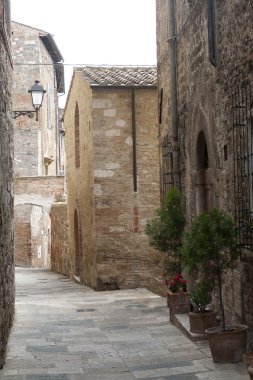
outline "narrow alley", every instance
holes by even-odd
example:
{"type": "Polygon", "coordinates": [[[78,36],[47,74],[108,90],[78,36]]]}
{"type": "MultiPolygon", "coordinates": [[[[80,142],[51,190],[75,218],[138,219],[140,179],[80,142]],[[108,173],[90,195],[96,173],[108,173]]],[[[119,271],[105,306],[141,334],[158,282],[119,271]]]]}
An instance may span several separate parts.
{"type": "Polygon", "coordinates": [[[96,292],[87,287],[76,284],[58,274],[45,270],[16,268],[16,312],[14,325],[9,342],[6,364],[0,375],[0,380],[98,380],[166,379],[175,380],[248,380],[243,363],[233,364],[216,364],[212,361],[206,342],[193,343],[169,322],[169,313],[164,299],[144,289],[96,292]]]}

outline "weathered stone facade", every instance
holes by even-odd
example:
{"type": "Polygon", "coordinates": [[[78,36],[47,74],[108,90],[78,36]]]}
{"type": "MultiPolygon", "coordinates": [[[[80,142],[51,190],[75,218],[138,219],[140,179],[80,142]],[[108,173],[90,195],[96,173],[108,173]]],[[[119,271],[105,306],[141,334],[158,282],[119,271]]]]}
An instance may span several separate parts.
{"type": "Polygon", "coordinates": [[[57,95],[64,92],[64,77],[62,61],[62,56],[56,45],[52,35],[46,32],[20,23],[12,22],[12,50],[14,66],[13,81],[13,111],[28,111],[33,110],[31,96],[28,91],[37,79],[46,91],[37,121],[35,117],[19,116],[14,122],[14,169],[15,185],[14,189],[15,203],[15,228],[14,232],[15,246],[15,259],[17,265],[40,267],[51,267],[51,228],[50,211],[51,205],[55,200],[55,196],[62,196],[64,192],[64,180],[57,175],[64,175],[64,158],[62,154],[64,147],[64,136],[59,120],[58,99],[57,95]]]}
{"type": "MultiPolygon", "coordinates": [[[[178,148],[180,153],[180,166],[182,190],[184,195],[187,218],[190,225],[198,212],[213,207],[218,207],[232,213],[238,205],[238,196],[234,191],[240,170],[236,172],[234,164],[238,157],[235,151],[236,136],[235,129],[239,123],[234,114],[236,108],[232,103],[236,93],[244,92],[249,85],[248,96],[252,98],[252,63],[253,32],[252,23],[253,9],[250,1],[213,1],[183,0],[175,3],[176,37],[168,40],[168,5],[173,1],[157,0],[157,31],[158,81],[161,119],[160,124],[161,146],[168,135],[167,152],[172,155],[171,91],[169,45],[175,41],[176,47],[178,148]]],[[[252,252],[248,252],[244,258],[252,263],[245,270],[244,261],[240,262],[232,275],[227,277],[225,285],[226,315],[231,322],[246,322],[249,326],[253,326],[252,289],[253,285],[252,278],[253,269],[252,262],[252,252]]],[[[249,107],[245,116],[240,119],[245,128],[252,123],[252,112],[249,107]]],[[[246,105],[246,98],[242,101],[236,103],[241,108],[241,116],[246,105]]],[[[238,186],[244,187],[246,181],[242,177],[238,186]]],[[[252,160],[249,154],[248,160],[252,160]]]]}
{"type": "Polygon", "coordinates": [[[1,0],[0,3],[0,126],[1,130],[0,149],[1,154],[0,165],[0,228],[0,244],[1,248],[0,253],[0,369],[3,365],[5,360],[6,347],[8,338],[12,324],[14,315],[14,300],[15,296],[14,277],[13,229],[13,189],[12,185],[13,171],[12,161],[13,157],[13,129],[11,113],[11,95],[12,73],[12,66],[10,36],[10,3],[6,0],[1,0]]]}
{"type": "Polygon", "coordinates": [[[64,78],[63,74],[59,77],[58,73],[62,68],[61,61],[63,59],[52,37],[49,33],[16,22],[12,22],[12,50],[14,67],[13,78],[13,110],[33,110],[31,96],[28,91],[37,79],[46,91],[44,97],[42,106],[39,112],[39,120],[22,116],[17,118],[14,125],[14,173],[15,177],[24,176],[58,175],[58,141],[59,137],[57,128],[58,126],[58,103],[57,94],[64,91],[64,78]]]}
{"type": "MultiPolygon", "coordinates": [[[[111,87],[105,78],[105,85],[92,85],[81,70],[74,72],[64,117],[64,123],[66,130],[67,179],[68,197],[69,243],[73,266],[72,276],[80,277],[80,281],[98,290],[137,287],[142,286],[154,289],[156,284],[155,277],[160,271],[154,264],[160,263],[160,256],[149,247],[148,238],[144,232],[147,220],[153,217],[154,211],[160,204],[157,126],[157,97],[156,84],[142,86],[138,84],[139,72],[135,67],[136,84],[125,85],[121,82],[111,87]]],[[[131,72],[134,68],[110,68],[102,67],[97,70],[105,75],[107,69],[115,74],[116,81],[124,73],[131,72]]],[[[92,77],[94,68],[89,68],[92,77]]]]}

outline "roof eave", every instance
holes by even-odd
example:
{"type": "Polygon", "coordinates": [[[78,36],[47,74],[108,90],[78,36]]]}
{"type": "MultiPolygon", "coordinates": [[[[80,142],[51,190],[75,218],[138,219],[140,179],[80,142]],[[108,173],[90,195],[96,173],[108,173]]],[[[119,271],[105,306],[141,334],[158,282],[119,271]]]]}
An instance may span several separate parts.
{"type": "Polygon", "coordinates": [[[57,63],[58,62],[62,62],[63,60],[63,58],[59,49],[56,44],[52,35],[48,33],[49,34],[44,35],[40,35],[40,37],[46,48],[53,61],[53,62],[57,63]]]}

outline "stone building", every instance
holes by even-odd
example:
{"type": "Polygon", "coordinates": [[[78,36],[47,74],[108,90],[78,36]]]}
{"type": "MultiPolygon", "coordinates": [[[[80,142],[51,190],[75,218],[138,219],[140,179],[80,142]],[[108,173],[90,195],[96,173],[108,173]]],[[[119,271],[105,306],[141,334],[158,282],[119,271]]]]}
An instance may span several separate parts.
{"type": "Polygon", "coordinates": [[[156,67],[128,67],[90,66],[74,70],[72,81],[65,109],[64,120],[66,136],[69,242],[71,261],[71,276],[98,290],[125,288],[144,286],[150,288],[156,285],[155,277],[159,271],[155,265],[161,261],[159,255],[150,248],[144,231],[147,220],[153,216],[155,210],[160,204],[158,147],[157,128],[157,106],[156,67]]]}
{"type": "Polygon", "coordinates": [[[0,253],[0,368],[2,368],[5,360],[6,346],[14,315],[14,301],[15,297],[14,278],[14,264],[13,241],[13,187],[12,183],[13,173],[12,161],[13,157],[13,131],[11,107],[12,62],[11,53],[10,9],[10,4],[8,0],[0,0],[0,70],[1,74],[0,87],[0,125],[1,129],[0,150],[1,154],[0,165],[0,237],[0,244],[1,248],[0,253]]]}
{"type": "Polygon", "coordinates": [[[242,259],[232,274],[227,276],[224,293],[227,317],[232,322],[246,322],[252,331],[253,321],[253,261],[252,257],[253,245],[252,225],[253,211],[253,176],[252,172],[253,122],[252,96],[253,80],[253,30],[252,25],[253,9],[251,1],[208,0],[204,1],[192,0],[157,0],[157,36],[159,115],[160,142],[162,162],[162,184],[164,193],[173,184],[180,185],[184,195],[187,218],[190,224],[197,214],[212,207],[218,207],[232,213],[235,217],[238,228],[238,244],[242,253],[242,259]]]}
{"type": "Polygon", "coordinates": [[[14,174],[15,180],[14,184],[15,218],[14,232],[15,260],[17,265],[44,267],[50,267],[51,263],[50,257],[51,249],[51,222],[50,215],[51,205],[55,199],[64,194],[64,166],[62,161],[61,148],[63,136],[61,125],[59,121],[58,95],[64,93],[64,81],[63,58],[51,34],[23,24],[12,22],[12,51],[14,68],[13,75],[13,111],[33,111],[31,96],[28,91],[37,79],[46,91],[37,121],[35,117],[20,116],[15,119],[14,126],[14,174]]]}

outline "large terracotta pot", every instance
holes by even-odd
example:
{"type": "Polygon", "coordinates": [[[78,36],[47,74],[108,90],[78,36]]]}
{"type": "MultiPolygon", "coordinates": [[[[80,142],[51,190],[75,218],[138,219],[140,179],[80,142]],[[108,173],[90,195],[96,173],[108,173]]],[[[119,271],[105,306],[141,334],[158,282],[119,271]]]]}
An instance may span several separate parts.
{"type": "Polygon", "coordinates": [[[213,311],[208,311],[204,312],[190,312],[189,314],[190,330],[192,333],[203,334],[205,333],[205,330],[211,327],[217,326],[217,313],[213,311]]]}
{"type": "Polygon", "coordinates": [[[243,355],[243,360],[247,368],[252,365],[253,365],[253,352],[245,352],[243,355]]]}
{"type": "Polygon", "coordinates": [[[250,377],[251,380],[253,380],[253,365],[250,365],[248,368],[248,373],[250,377]]]}
{"type": "Polygon", "coordinates": [[[207,334],[210,348],[214,362],[223,363],[231,363],[238,362],[243,360],[243,354],[246,350],[247,340],[247,326],[243,325],[238,325],[234,326],[227,326],[227,331],[223,332],[221,327],[214,327],[206,329],[205,332],[207,334]]]}

